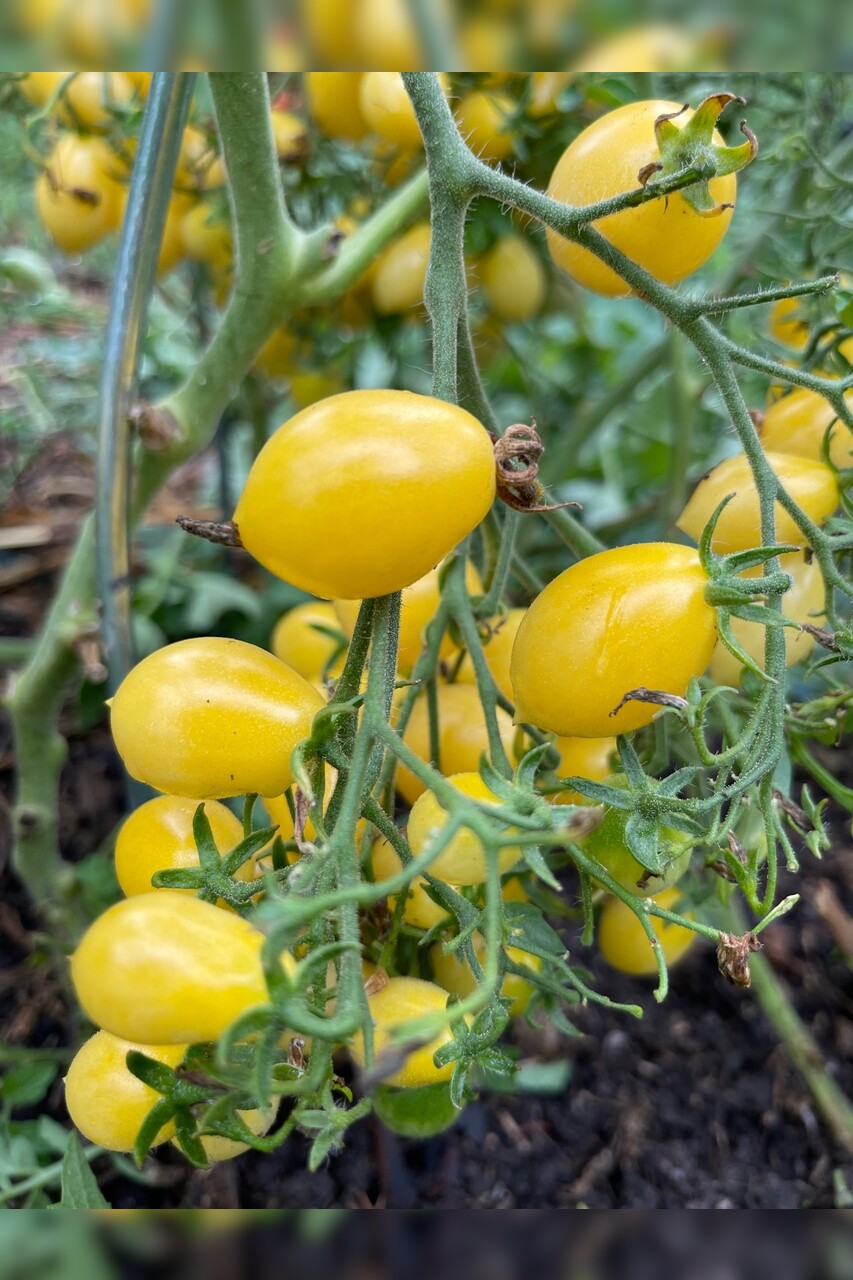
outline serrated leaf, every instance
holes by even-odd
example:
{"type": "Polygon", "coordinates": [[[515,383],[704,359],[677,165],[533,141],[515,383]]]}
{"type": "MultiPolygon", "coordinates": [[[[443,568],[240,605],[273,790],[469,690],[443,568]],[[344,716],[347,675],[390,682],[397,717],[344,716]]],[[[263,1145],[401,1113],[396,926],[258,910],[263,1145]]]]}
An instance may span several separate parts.
{"type": "Polygon", "coordinates": [[[565,786],[581,793],[584,797],[605,805],[625,811],[631,811],[635,805],[635,798],[624,788],[618,788],[602,783],[590,781],[578,776],[571,776],[561,780],[565,786]]]}
{"type": "Polygon", "coordinates": [[[386,1085],[378,1086],[373,1095],[374,1110],[381,1122],[389,1129],[400,1136],[417,1139],[426,1139],[446,1130],[454,1123],[459,1113],[452,1100],[449,1082],[439,1082],[415,1088],[394,1088],[386,1085]]]}
{"type": "Polygon", "coordinates": [[[677,796],[695,777],[702,770],[697,766],[686,766],[675,771],[660,781],[659,785],[655,789],[658,796],[677,796]]]}
{"type": "Polygon", "coordinates": [[[96,1179],[85,1157],[77,1133],[72,1131],[69,1135],[61,1170],[61,1188],[60,1207],[64,1209],[85,1210],[110,1208],[109,1204],[99,1189],[96,1179]]]}

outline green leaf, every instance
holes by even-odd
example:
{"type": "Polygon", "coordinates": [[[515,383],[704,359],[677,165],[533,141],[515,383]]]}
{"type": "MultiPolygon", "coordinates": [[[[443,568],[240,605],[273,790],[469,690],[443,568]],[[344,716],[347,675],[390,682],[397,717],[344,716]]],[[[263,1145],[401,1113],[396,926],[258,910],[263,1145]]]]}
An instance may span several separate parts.
{"type": "Polygon", "coordinates": [[[57,1063],[50,1061],[40,1061],[36,1060],[13,1068],[7,1071],[0,1082],[0,1096],[10,1107],[22,1107],[35,1105],[41,1101],[46,1095],[56,1077],[59,1068],[57,1063]]]}
{"type": "Polygon", "coordinates": [[[459,1113],[452,1103],[449,1082],[439,1082],[417,1088],[395,1088],[388,1086],[378,1086],[373,1095],[374,1110],[381,1122],[394,1133],[410,1138],[425,1139],[444,1131],[452,1125],[459,1113]]]}
{"type": "Polygon", "coordinates": [[[226,612],[236,611],[252,619],[259,618],[261,611],[261,604],[258,594],[243,583],[229,575],[195,570],[192,576],[192,589],[187,598],[185,627],[188,632],[203,635],[209,633],[226,612]]]}
{"type": "Polygon", "coordinates": [[[544,918],[540,909],[531,903],[515,902],[507,902],[504,907],[508,925],[507,944],[543,957],[564,954],[566,947],[562,939],[544,918]]]}
{"type": "Polygon", "coordinates": [[[620,760],[630,788],[634,790],[647,788],[648,781],[639,758],[630,740],[625,735],[620,735],[617,739],[617,746],[620,760]]]}
{"type": "Polygon", "coordinates": [[[82,1210],[109,1208],[109,1204],[99,1189],[96,1179],[85,1157],[77,1134],[72,1131],[69,1135],[61,1170],[61,1191],[60,1208],[82,1210]]]}
{"type": "Polygon", "coordinates": [[[625,841],[630,851],[643,868],[655,874],[665,872],[666,864],[659,851],[659,830],[657,821],[635,812],[628,817],[625,828],[625,841]]]}
{"type": "Polygon", "coordinates": [[[561,889],[560,883],[550,869],[539,847],[535,845],[524,844],[522,848],[522,858],[532,872],[541,880],[557,891],[561,889]]]}

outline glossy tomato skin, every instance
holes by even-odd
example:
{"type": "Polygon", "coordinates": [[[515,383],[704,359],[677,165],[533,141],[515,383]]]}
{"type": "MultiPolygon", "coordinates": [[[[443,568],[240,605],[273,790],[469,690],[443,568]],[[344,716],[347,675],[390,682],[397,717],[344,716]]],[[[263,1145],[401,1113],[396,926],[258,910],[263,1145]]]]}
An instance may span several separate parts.
{"type": "MultiPolygon", "coordinates": [[[[133,1075],[126,1065],[126,1055],[135,1050],[169,1067],[175,1067],[182,1061],[188,1044],[142,1044],[118,1038],[102,1030],[85,1042],[73,1058],[65,1078],[65,1097],[67,1109],[75,1126],[86,1139],[110,1151],[130,1152],[144,1119],[162,1096],[133,1075]]],[[[174,1132],[174,1121],[169,1121],[160,1131],[153,1146],[168,1140],[174,1132]]]]}
{"type": "MultiPolygon", "coordinates": [[[[780,569],[792,577],[792,586],[781,598],[782,612],[794,621],[822,628],[825,621],[825,590],[821,570],[816,558],[809,561],[800,553],[780,557],[780,569]]],[[[730,621],[733,634],[743,649],[763,668],[764,662],[766,629],[760,624],[732,617],[730,621]]],[[[742,676],[743,667],[719,639],[711,659],[709,674],[717,684],[737,686],[742,676]]],[[[816,638],[807,632],[785,627],[786,663],[789,667],[806,659],[816,644],[816,638]]]]}
{"type": "MultiPolygon", "coordinates": [[[[391,977],[383,988],[369,997],[369,1006],[374,1026],[373,1043],[376,1064],[384,1052],[393,1052],[397,1045],[391,1034],[392,1028],[429,1013],[445,1010],[447,1002],[447,992],[434,984],[417,978],[405,977],[391,977]]],[[[400,1087],[417,1087],[450,1079],[453,1063],[438,1068],[433,1061],[434,1053],[453,1037],[448,1024],[433,1041],[412,1051],[402,1066],[383,1080],[384,1084],[400,1087]]],[[[364,1066],[364,1051],[363,1038],[359,1031],[350,1042],[350,1053],[359,1066],[364,1066]]]]}
{"type": "Polygon", "coordinates": [[[512,153],[514,142],[512,131],[508,124],[515,110],[514,100],[507,95],[493,94],[475,90],[462,98],[455,110],[456,121],[462,135],[475,155],[486,161],[498,162],[507,158],[512,153]]]}
{"type": "Polygon", "coordinates": [[[466,411],[436,399],[407,392],[380,390],[346,392],[304,409],[279,428],[256,457],[234,516],[245,548],[270,571],[321,598],[363,599],[384,595],[410,585],[439,563],[486,515],[495,495],[495,469],[491,441],[479,422],[466,411]]]}
{"type": "Polygon", "coordinates": [[[60,249],[67,253],[85,252],[118,227],[124,195],[118,177],[122,165],[104,139],[95,136],[85,137],[66,133],[59,140],[47,160],[44,171],[37,179],[35,189],[36,210],[40,221],[60,249]]]}
{"type": "MultiPolygon", "coordinates": [[[[403,917],[406,923],[423,930],[429,929],[435,924],[446,918],[446,912],[426,893],[426,881],[419,875],[409,885],[403,917]]],[[[401,860],[391,844],[383,837],[374,844],[371,859],[374,881],[378,883],[398,873],[402,866],[401,860]]],[[[388,898],[389,909],[394,911],[398,895],[393,895],[388,898]]]]}
{"type": "MultiPolygon", "coordinates": [[[[488,753],[488,738],[483,709],[476,686],[468,684],[450,684],[438,686],[440,733],[440,768],[445,775],[471,772],[477,770],[482,753],[488,753]]],[[[422,696],[417,700],[403,735],[404,742],[425,762],[430,760],[429,722],[427,700],[422,696]]],[[[405,766],[399,765],[396,776],[396,788],[407,802],[412,805],[425,790],[424,786],[405,766]]],[[[499,730],[505,750],[511,759],[515,734],[510,716],[499,707],[496,712],[499,730]]]]}
{"type": "Polygon", "coordinates": [[[176,642],[152,653],[133,668],[118,689],[111,706],[111,725],[115,743],[130,775],[167,794],[203,799],[258,793],[263,796],[281,795],[292,783],[290,759],[295,746],[309,735],[313,718],[325,703],[319,692],[300,675],[271,654],[245,642],[219,637],[206,637],[176,642]]]}
{"type": "MultiPolygon", "coordinates": [[[[409,675],[423,650],[426,629],[436,612],[440,602],[439,570],[435,569],[402,591],[397,665],[400,675],[409,675]]],[[[355,600],[334,600],[334,610],[340,625],[349,638],[354,633],[360,602],[355,600]]],[[[465,569],[465,581],[469,595],[478,595],[484,590],[477,568],[468,560],[465,569]]],[[[446,631],[439,648],[440,659],[450,662],[459,651],[450,634],[446,631]]]]}
{"type": "MultiPolygon", "coordinates": [[[[475,990],[478,984],[471,967],[458,951],[445,954],[442,943],[436,942],[430,949],[430,959],[434,975],[437,981],[447,992],[464,998],[475,990]]],[[[518,974],[508,973],[504,977],[501,987],[501,995],[511,1001],[509,1012],[512,1017],[521,1016],[525,1011],[535,987],[518,974]]],[[[541,970],[541,958],[515,947],[506,946],[508,958],[515,963],[537,971],[541,970]]],[[[483,966],[486,959],[486,943],[481,933],[475,932],[472,939],[478,959],[483,966]]]]}
{"type": "MultiPolygon", "coordinates": [[[[199,800],[170,796],[158,796],[142,804],[124,822],[118,834],[115,851],[115,867],[120,886],[127,897],[152,891],[151,877],[158,871],[196,867],[200,864],[193,834],[193,819],[199,800]]],[[[243,839],[243,825],[227,807],[215,801],[206,800],[205,813],[220,855],[227,853],[243,839]]],[[[254,861],[250,859],[235,874],[241,882],[254,879],[254,861]]],[[[194,889],[173,890],[194,897],[194,889]]]]}
{"type": "MultiPolygon", "coordinates": [[[[453,885],[481,884],[487,876],[487,858],[485,848],[477,835],[467,828],[462,828],[451,839],[429,868],[430,874],[453,885]]],[[[416,857],[425,851],[446,824],[448,815],[431,791],[425,791],[415,802],[409,815],[408,838],[412,852],[416,857]]],[[[450,776],[446,779],[463,795],[485,804],[500,805],[501,801],[486,785],[478,773],[470,772],[450,776]]],[[[508,872],[521,856],[520,848],[512,846],[500,848],[497,859],[500,875],[508,872]]]]}
{"type": "Polygon", "coordinates": [[[545,301],[547,290],[547,276],[540,257],[526,238],[515,233],[502,237],[484,256],[480,264],[480,281],[490,311],[502,320],[517,322],[528,320],[539,312],[545,301]]]}
{"type": "Polygon", "coordinates": [[[611,716],[627,692],[643,687],[683,696],[691,678],[705,671],[716,640],[715,612],[705,601],[706,577],[695,551],[671,543],[648,543],[610,549],[581,560],[553,580],[531,604],[517,634],[510,667],[518,721],[530,723],[564,737],[600,738],[648,725],[659,709],[656,705],[632,700],[611,716]]]}
{"type": "MultiPolygon", "coordinates": [[[[797,388],[777,400],[766,410],[760,430],[761,439],[765,450],[772,453],[797,455],[815,462],[822,462],[823,442],[827,431],[831,426],[829,453],[832,463],[839,468],[849,467],[853,462],[853,436],[844,423],[836,420],[836,412],[824,397],[806,388],[797,388]]],[[[853,390],[844,398],[853,410],[853,390]]]]}
{"type": "Polygon", "coordinates": [[[431,230],[429,222],[419,222],[405,232],[381,252],[371,270],[369,279],[372,302],[378,315],[403,314],[422,304],[431,244],[431,230]]]}
{"type": "Polygon", "coordinates": [[[245,1009],[268,1002],[260,955],[264,936],[245,920],[198,899],[165,889],[131,897],[112,906],[88,928],[71,960],[72,979],[82,1007],[92,1021],[115,1036],[146,1044],[184,1044],[215,1040],[245,1009]]]}
{"type": "MultiPolygon", "coordinates": [[[[555,773],[561,778],[573,776],[582,777],[592,781],[602,781],[611,775],[617,751],[617,742],[614,736],[599,738],[585,738],[557,737],[553,744],[561,757],[555,773]]],[[[561,804],[588,805],[595,803],[572,788],[549,796],[552,803],[561,804]]]]}
{"type": "MultiPolygon", "coordinates": [[[[682,111],[682,103],[653,100],[626,104],[592,122],[567,148],[552,174],[548,193],[554,200],[580,207],[638,188],[640,171],[661,158],[653,129],[658,116],[682,111]]],[[[694,212],[679,191],[668,196],[606,217],[592,224],[613,245],[664,283],[674,284],[691,274],[710,257],[724,236],[732,216],[731,208],[714,217],[703,217],[694,212]]],[[[631,289],[613,270],[587,250],[547,230],[547,240],[553,260],[574,280],[592,291],[611,296],[625,296],[631,289]]],[[[710,180],[709,189],[717,204],[734,204],[737,185],[735,174],[710,180]]],[[[690,118],[691,112],[683,112],[676,126],[690,118]]],[[[714,142],[724,141],[715,130],[714,142]]]]}
{"type": "MultiPolygon", "coordinates": [[[[273,631],[270,647],[277,658],[288,664],[306,679],[313,682],[321,679],[327,665],[340,645],[328,633],[341,631],[337,611],[330,602],[312,601],[294,607],[280,618],[273,631]]],[[[335,676],[341,673],[346,655],[344,650],[331,666],[328,674],[335,676]]]]}
{"type": "Polygon", "coordinates": [[[311,71],[304,76],[304,83],[309,109],[318,128],[325,136],[358,141],[370,132],[360,107],[360,86],[362,73],[346,71],[311,71]]]}
{"type": "MultiPolygon", "coordinates": [[[[627,905],[617,898],[609,898],[603,907],[598,925],[597,942],[603,958],[615,969],[634,976],[653,976],[657,974],[657,966],[653,950],[645,933],[637,918],[627,905]]],[[[692,930],[649,915],[652,928],[659,941],[668,966],[676,964],[694,944],[697,936],[692,930]]],[[[672,887],[655,896],[654,901],[664,908],[686,914],[679,905],[681,894],[677,887],[672,887]]]]}
{"type": "MultiPolygon", "coordinates": [[[[747,458],[742,452],[723,461],[701,480],[676,523],[680,530],[698,542],[708,521],[721,500],[729,494],[735,494],[717,522],[712,543],[713,550],[722,555],[762,545],[759,500],[747,458]]],[[[819,462],[785,453],[767,453],[767,461],[785,489],[816,524],[823,524],[839,505],[838,484],[830,468],[819,462]]],[[[775,530],[777,543],[801,545],[804,538],[791,516],[776,502],[775,507],[775,530]]]]}

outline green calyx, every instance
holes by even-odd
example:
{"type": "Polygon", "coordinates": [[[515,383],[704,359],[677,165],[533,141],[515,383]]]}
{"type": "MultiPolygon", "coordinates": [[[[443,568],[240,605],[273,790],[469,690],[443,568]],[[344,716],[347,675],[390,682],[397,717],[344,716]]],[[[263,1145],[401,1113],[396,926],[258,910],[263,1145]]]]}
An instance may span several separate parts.
{"type": "Polygon", "coordinates": [[[686,172],[695,172],[697,179],[681,189],[682,196],[696,213],[704,217],[718,216],[732,205],[728,203],[717,204],[708,188],[710,180],[740,171],[754,158],[758,150],[757,139],[743,120],[739,126],[747,141],[732,148],[714,141],[714,128],[721,113],[730,102],[746,103],[744,98],[727,92],[720,92],[705,99],[686,123],[680,126],[674,122],[689,108],[657,117],[655,124],[655,133],[661,159],[645,167],[637,177],[644,187],[686,172]]]}

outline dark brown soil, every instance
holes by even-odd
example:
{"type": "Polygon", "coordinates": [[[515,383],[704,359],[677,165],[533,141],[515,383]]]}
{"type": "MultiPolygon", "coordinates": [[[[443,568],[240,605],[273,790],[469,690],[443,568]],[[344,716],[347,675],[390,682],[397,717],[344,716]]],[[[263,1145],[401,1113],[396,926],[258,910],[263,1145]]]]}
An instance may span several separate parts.
{"type": "MultiPolygon", "coordinates": [[[[710,948],[697,949],[673,972],[671,996],[656,1006],[649,983],[606,972],[600,961],[590,961],[611,996],[644,1005],[641,1022],[594,1005],[575,1014],[583,1038],[572,1040],[519,1027],[515,1034],[524,1056],[568,1057],[574,1068],[564,1097],[485,1096],[467,1108],[452,1130],[422,1144],[400,1140],[369,1119],[350,1131],[346,1148],[312,1176],[306,1172],[307,1142],[297,1135],[272,1157],[247,1156],[207,1173],[189,1172],[177,1153],[162,1154],[156,1188],[113,1179],[104,1188],[114,1206],[302,1208],[313,1207],[465,1208],[674,1207],[790,1208],[833,1206],[839,1188],[853,1187],[853,1159],[835,1146],[808,1093],[749,992],[736,992],[719,977],[710,948]]],[[[853,905],[853,853],[846,840],[847,823],[841,814],[835,822],[836,848],[821,864],[807,857],[798,887],[804,896],[799,908],[767,932],[769,953],[824,1052],[830,1073],[853,1097],[853,979],[827,924],[827,885],[844,920],[853,905]]],[[[70,1034],[56,982],[33,983],[27,960],[27,940],[33,923],[7,870],[0,933],[6,976],[0,991],[4,1038],[23,1043],[59,1043],[70,1034]]],[[[76,859],[108,836],[121,810],[121,783],[106,733],[101,728],[73,739],[63,785],[63,829],[67,854],[76,859]]],[[[60,1088],[50,1098],[56,1115],[63,1119],[60,1088]]],[[[3,783],[9,783],[9,754],[3,750],[3,783]]]]}

